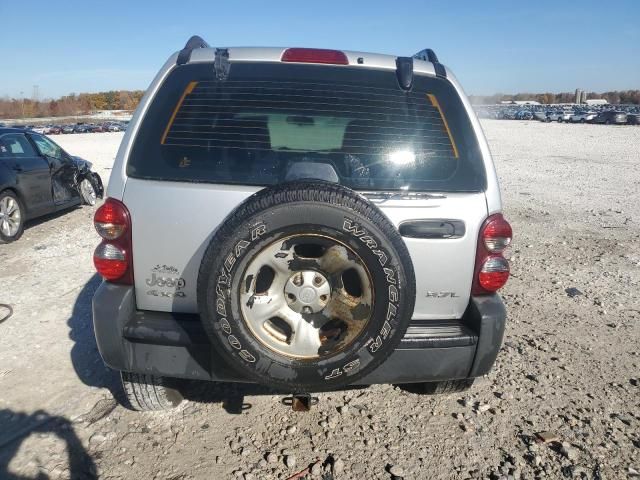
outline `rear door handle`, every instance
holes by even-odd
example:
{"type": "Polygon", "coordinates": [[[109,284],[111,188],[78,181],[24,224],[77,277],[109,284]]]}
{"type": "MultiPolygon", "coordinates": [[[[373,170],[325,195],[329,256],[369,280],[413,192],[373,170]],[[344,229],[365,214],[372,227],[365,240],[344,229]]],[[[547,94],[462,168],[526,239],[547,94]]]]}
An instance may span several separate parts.
{"type": "Polygon", "coordinates": [[[464,237],[465,232],[465,225],[463,221],[450,219],[426,219],[424,220],[415,220],[402,222],[399,228],[399,232],[403,237],[429,239],[451,239],[464,237]]]}

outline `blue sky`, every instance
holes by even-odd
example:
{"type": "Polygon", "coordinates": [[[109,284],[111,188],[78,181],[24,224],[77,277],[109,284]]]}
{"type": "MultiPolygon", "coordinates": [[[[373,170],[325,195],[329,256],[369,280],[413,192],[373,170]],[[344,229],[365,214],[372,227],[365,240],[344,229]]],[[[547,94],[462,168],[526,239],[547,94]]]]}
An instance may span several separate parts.
{"type": "Polygon", "coordinates": [[[31,1],[24,3],[0,0],[0,56],[3,60],[0,70],[0,95],[32,97],[33,85],[38,85],[40,98],[113,89],[145,89],[169,54],[181,48],[191,34],[200,34],[213,46],[304,46],[371,51],[401,55],[410,55],[426,47],[434,48],[443,63],[452,68],[469,94],[512,93],[520,91],[571,91],[578,87],[591,91],[640,88],[640,0],[626,0],[565,2],[467,1],[313,1],[153,1],[31,1]]]}

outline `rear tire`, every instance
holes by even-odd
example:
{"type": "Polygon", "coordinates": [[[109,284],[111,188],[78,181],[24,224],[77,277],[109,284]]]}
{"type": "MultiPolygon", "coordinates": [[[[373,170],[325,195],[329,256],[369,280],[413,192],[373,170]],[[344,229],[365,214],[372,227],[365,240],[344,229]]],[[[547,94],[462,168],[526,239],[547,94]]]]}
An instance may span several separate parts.
{"type": "Polygon", "coordinates": [[[25,210],[22,203],[16,194],[13,191],[7,190],[0,194],[0,244],[5,243],[10,243],[19,239],[23,233],[24,229],[25,215],[25,210]]]}
{"type": "Polygon", "coordinates": [[[432,395],[458,393],[470,389],[474,382],[475,378],[469,378],[465,379],[451,380],[436,382],[427,382],[411,384],[406,384],[401,386],[402,389],[411,393],[432,395]]]}
{"type": "Polygon", "coordinates": [[[126,372],[121,372],[121,379],[125,396],[125,406],[133,410],[140,411],[155,411],[169,409],[178,406],[181,402],[183,398],[181,393],[177,389],[167,386],[167,379],[155,375],[141,374],[126,372]]]}

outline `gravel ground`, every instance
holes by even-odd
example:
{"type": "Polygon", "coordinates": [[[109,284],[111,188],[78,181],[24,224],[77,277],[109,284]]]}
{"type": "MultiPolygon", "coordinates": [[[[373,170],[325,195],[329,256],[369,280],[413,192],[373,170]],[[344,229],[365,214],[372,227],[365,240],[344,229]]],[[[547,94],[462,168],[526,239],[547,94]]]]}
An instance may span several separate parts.
{"type": "MultiPolygon", "coordinates": [[[[287,478],[316,462],[312,478],[456,478],[568,478],[625,479],[640,475],[640,297],[640,167],[640,128],[497,121],[483,121],[502,183],[506,216],[514,226],[515,238],[511,254],[513,276],[503,293],[510,314],[504,345],[493,371],[466,393],[446,396],[420,396],[390,385],[321,394],[319,405],[307,414],[294,413],[280,404],[281,397],[259,387],[196,383],[187,390],[188,401],[172,412],[135,413],[115,404],[112,394],[119,395],[116,376],[101,364],[91,330],[90,299],[99,282],[94,274],[90,256],[98,239],[91,225],[92,208],[77,209],[32,223],[18,243],[0,246],[0,302],[13,304],[16,314],[0,326],[0,478],[156,478],[160,479],[287,478]]],[[[71,153],[92,160],[106,182],[121,133],[59,136],[56,140],[71,153]]]]}

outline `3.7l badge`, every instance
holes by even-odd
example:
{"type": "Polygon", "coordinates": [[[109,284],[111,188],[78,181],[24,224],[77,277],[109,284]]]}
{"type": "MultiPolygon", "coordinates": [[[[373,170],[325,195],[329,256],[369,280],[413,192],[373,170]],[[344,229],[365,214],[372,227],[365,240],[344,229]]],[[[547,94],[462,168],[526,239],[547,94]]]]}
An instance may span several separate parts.
{"type": "Polygon", "coordinates": [[[429,298],[458,298],[458,296],[455,292],[445,291],[433,292],[435,291],[427,291],[426,293],[426,297],[429,298]]]}

